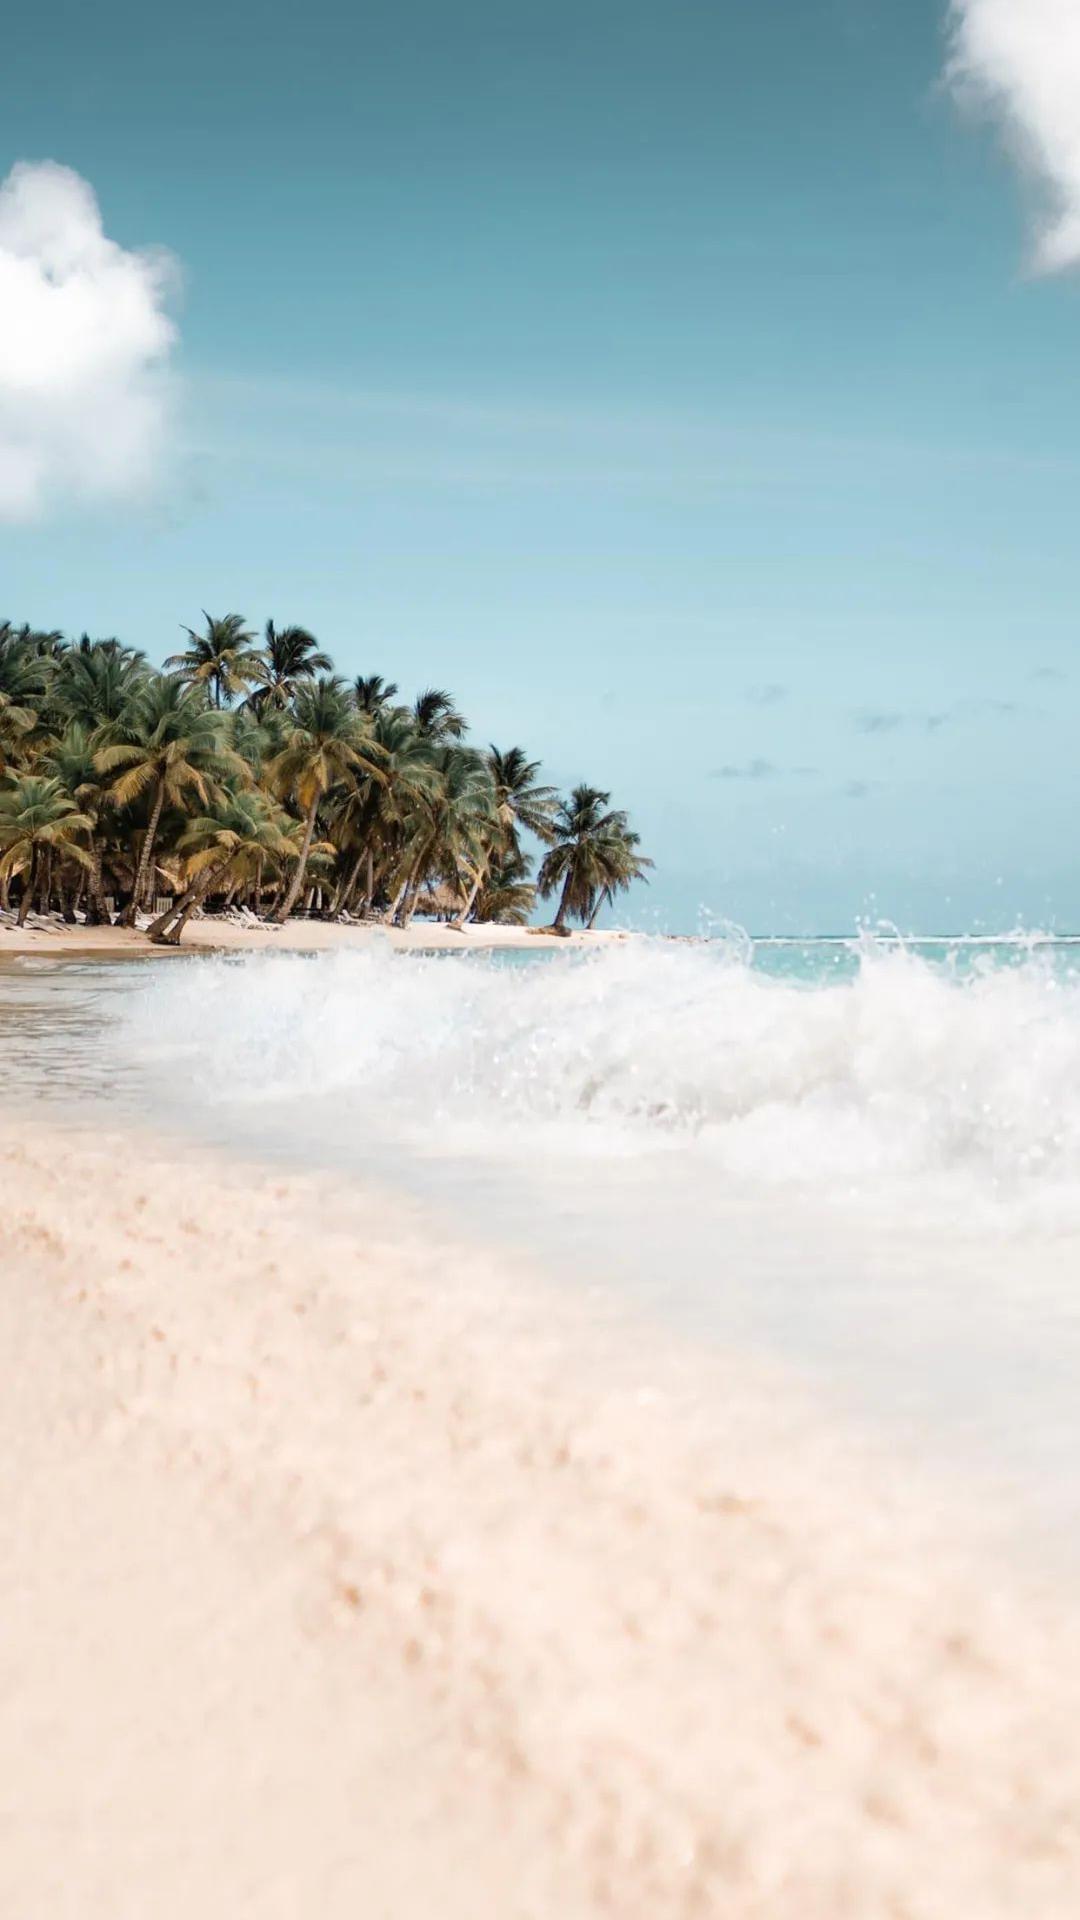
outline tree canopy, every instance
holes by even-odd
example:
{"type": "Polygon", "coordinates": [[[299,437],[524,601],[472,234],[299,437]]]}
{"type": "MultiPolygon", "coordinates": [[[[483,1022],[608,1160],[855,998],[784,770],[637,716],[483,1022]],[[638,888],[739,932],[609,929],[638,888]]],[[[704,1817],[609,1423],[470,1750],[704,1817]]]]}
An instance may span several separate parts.
{"type": "Polygon", "coordinates": [[[650,868],[637,835],[606,792],[581,784],[563,799],[524,747],[473,744],[462,709],[446,687],[425,687],[410,701],[399,697],[398,683],[376,672],[345,680],[307,627],[266,621],[261,642],[243,615],[233,612],[184,629],[189,644],[156,669],[136,646],[0,621],[0,911],[55,911],[99,921],[112,911],[131,926],[164,894],[171,903],[150,928],[156,937],[176,939],[190,913],[237,904],[280,922],[296,911],[408,921],[435,910],[461,929],[471,920],[528,921],[539,900],[558,894],[555,926],[587,922],[650,868]]]}

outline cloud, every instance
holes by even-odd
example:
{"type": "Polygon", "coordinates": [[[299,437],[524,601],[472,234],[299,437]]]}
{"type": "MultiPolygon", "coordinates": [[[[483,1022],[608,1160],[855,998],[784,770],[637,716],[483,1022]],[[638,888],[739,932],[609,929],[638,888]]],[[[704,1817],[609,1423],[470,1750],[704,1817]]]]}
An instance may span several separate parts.
{"type": "Polygon", "coordinates": [[[755,781],[775,778],[780,770],[770,762],[761,758],[755,758],[741,765],[727,764],[712,770],[712,777],[725,780],[742,780],[755,781]]]}
{"type": "Polygon", "coordinates": [[[815,767],[802,765],[789,768],[780,767],[763,758],[754,758],[742,764],[729,763],[711,770],[710,777],[725,780],[757,782],[790,776],[802,778],[815,778],[819,770],[815,767]]]}
{"type": "Polygon", "coordinates": [[[1080,11],[1075,0],[951,0],[948,79],[958,99],[990,114],[1001,124],[1007,143],[1040,190],[1041,208],[1036,220],[1035,267],[1048,273],[1080,264],[1080,11]]]}
{"type": "Polygon", "coordinates": [[[843,789],[843,796],[852,801],[861,801],[868,797],[874,783],[863,780],[851,780],[843,789]]]}
{"type": "Polygon", "coordinates": [[[106,236],[94,191],[76,172],[52,162],[20,162],[0,185],[0,520],[30,520],[63,495],[87,498],[126,494],[146,486],[157,468],[167,427],[169,392],[165,365],[178,336],[166,304],[177,279],[175,265],[163,251],[128,251],[106,236]]]}
{"type": "Polygon", "coordinates": [[[1069,676],[1061,669],[1051,666],[1042,666],[1032,671],[1029,677],[1032,682],[1043,684],[1064,684],[1069,676]]]}
{"type": "Polygon", "coordinates": [[[778,705],[786,701],[788,691],[786,687],[777,683],[767,683],[747,690],[746,698],[752,704],[765,707],[778,705]]]}
{"type": "Polygon", "coordinates": [[[934,733],[955,724],[986,717],[1011,717],[1021,711],[1016,703],[991,699],[977,698],[958,701],[948,708],[934,711],[863,710],[856,714],[854,724],[859,732],[869,735],[881,735],[903,730],[913,730],[934,733]]]}

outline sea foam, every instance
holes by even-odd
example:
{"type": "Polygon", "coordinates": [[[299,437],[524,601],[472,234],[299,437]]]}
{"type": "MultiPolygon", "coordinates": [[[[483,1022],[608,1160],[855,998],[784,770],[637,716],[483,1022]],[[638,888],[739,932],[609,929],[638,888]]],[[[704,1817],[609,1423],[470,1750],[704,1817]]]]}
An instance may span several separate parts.
{"type": "Polygon", "coordinates": [[[903,949],[864,945],[848,977],[820,982],[770,976],[750,963],[742,946],[627,940],[586,954],[507,960],[392,953],[380,947],[310,957],[281,953],[157,968],[127,1006],[116,1041],[213,1105],[257,1105],[287,1117],[296,1142],[332,1115],[343,1130],[474,1144],[478,1139],[599,1154],[684,1146],[727,1180],[844,1190],[888,1180],[958,1175],[999,1197],[1048,1188],[1080,1199],[1080,982],[1037,949],[1011,956],[1013,964],[940,965],[903,949]]]}

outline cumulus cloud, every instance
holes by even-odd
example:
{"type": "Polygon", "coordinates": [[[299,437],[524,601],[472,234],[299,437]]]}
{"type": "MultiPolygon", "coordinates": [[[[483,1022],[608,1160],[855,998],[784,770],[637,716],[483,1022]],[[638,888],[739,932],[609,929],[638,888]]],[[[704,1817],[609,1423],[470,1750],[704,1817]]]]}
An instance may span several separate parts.
{"type": "Polygon", "coordinates": [[[787,697],[787,688],[779,683],[771,682],[748,689],[746,698],[753,704],[767,707],[783,703],[787,697]]]}
{"type": "Polygon", "coordinates": [[[0,184],[0,520],[32,519],[59,496],[96,497],[130,493],[144,487],[154,474],[163,444],[168,412],[167,360],[178,335],[166,307],[177,276],[173,261],[162,251],[128,251],[106,236],[93,188],[74,171],[54,163],[21,163],[0,184]]]}
{"type": "Polygon", "coordinates": [[[1080,8],[1075,0],[951,0],[948,78],[958,97],[997,118],[1026,173],[1036,182],[1041,198],[1035,245],[1035,264],[1047,273],[1080,264],[1080,8]]]}

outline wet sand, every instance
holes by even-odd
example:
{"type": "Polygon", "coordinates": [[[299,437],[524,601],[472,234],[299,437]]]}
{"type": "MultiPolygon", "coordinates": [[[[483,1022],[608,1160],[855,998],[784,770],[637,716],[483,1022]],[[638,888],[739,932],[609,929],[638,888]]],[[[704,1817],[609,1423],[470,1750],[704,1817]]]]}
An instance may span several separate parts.
{"type": "Polygon", "coordinates": [[[459,1245],[407,1204],[314,1177],[287,1178],[140,1138],[9,1126],[0,1135],[2,1434],[0,1657],[0,1910],[31,1920],[293,1919],[439,1920],[681,1920],[723,1914],[726,1920],[1066,1920],[1080,1884],[1080,1658],[1067,1597],[960,1550],[957,1514],[872,1457],[775,1368],[661,1347],[653,1330],[615,1323],[604,1302],[549,1292],[539,1274],[459,1245]]]}

